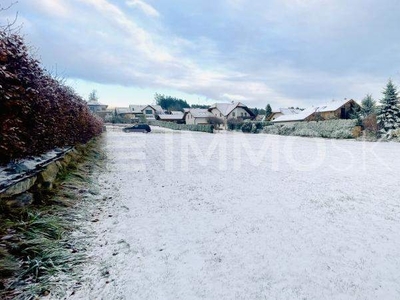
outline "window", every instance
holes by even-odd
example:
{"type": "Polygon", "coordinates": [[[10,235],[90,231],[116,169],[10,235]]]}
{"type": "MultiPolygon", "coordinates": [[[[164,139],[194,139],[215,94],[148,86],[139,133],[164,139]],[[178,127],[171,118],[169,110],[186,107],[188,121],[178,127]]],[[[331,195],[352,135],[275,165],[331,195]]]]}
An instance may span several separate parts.
{"type": "Polygon", "coordinates": [[[154,112],[151,110],[145,110],[145,114],[148,115],[150,115],[154,112]]]}
{"type": "Polygon", "coordinates": [[[233,112],[232,115],[234,118],[236,116],[235,112],[233,112]]]}

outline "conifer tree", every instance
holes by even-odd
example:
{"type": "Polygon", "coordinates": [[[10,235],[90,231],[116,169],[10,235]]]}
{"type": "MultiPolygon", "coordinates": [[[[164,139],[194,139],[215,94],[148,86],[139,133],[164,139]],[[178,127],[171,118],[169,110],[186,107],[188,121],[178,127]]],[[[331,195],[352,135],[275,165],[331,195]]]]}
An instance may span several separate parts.
{"type": "Polygon", "coordinates": [[[367,94],[364,98],[361,103],[361,116],[365,118],[366,117],[376,112],[376,103],[375,101],[370,94],[367,94]]]}
{"type": "Polygon", "coordinates": [[[384,97],[380,101],[381,107],[380,105],[379,112],[377,118],[378,123],[381,135],[391,136],[392,131],[400,128],[400,111],[398,97],[398,93],[396,88],[391,80],[389,80],[383,93],[384,97]]]}
{"type": "Polygon", "coordinates": [[[265,116],[266,114],[266,118],[268,118],[272,113],[272,109],[270,105],[271,104],[267,104],[265,111],[266,110],[265,116]]]}

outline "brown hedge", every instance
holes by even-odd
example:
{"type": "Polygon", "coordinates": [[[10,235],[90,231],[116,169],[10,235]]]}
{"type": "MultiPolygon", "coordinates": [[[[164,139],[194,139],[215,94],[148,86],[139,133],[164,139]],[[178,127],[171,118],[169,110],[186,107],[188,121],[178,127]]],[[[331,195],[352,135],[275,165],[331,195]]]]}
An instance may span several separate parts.
{"type": "Polygon", "coordinates": [[[96,135],[100,134],[102,129],[102,121],[91,114],[84,100],[70,88],[54,78],[45,70],[41,67],[39,61],[31,57],[28,50],[21,37],[0,32],[0,163],[5,163],[11,160],[40,154],[57,147],[68,146],[86,142],[96,135]]]}

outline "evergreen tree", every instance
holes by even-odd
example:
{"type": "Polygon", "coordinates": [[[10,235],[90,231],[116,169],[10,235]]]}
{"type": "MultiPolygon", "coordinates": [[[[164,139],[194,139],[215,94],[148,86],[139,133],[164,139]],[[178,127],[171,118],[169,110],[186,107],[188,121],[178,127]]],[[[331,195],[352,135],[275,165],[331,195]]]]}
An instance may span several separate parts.
{"type": "Polygon", "coordinates": [[[370,94],[367,94],[364,98],[361,103],[361,109],[360,113],[363,118],[364,118],[372,114],[376,113],[376,103],[375,101],[370,94]]]}
{"type": "Polygon", "coordinates": [[[184,100],[180,99],[170,96],[163,95],[156,93],[155,96],[156,103],[166,110],[171,111],[175,110],[176,111],[183,111],[184,108],[190,108],[190,105],[184,100]]]}
{"type": "Polygon", "coordinates": [[[270,116],[272,115],[272,109],[270,105],[271,104],[267,104],[265,111],[266,110],[265,116],[266,114],[266,119],[270,116]]]}
{"type": "Polygon", "coordinates": [[[400,127],[400,109],[398,105],[399,104],[398,99],[398,93],[396,88],[390,79],[383,93],[384,97],[380,101],[381,107],[380,105],[378,116],[377,114],[377,119],[381,134],[390,136],[392,131],[400,127]]]}
{"type": "Polygon", "coordinates": [[[252,112],[253,112],[255,116],[259,115],[259,111],[258,108],[250,108],[252,112]]]}
{"type": "Polygon", "coordinates": [[[207,105],[197,104],[192,104],[191,107],[192,108],[205,109],[207,109],[211,106],[207,105]]]}
{"type": "Polygon", "coordinates": [[[349,118],[357,121],[356,125],[362,125],[362,108],[358,107],[359,106],[353,106],[349,112],[349,118]]]}

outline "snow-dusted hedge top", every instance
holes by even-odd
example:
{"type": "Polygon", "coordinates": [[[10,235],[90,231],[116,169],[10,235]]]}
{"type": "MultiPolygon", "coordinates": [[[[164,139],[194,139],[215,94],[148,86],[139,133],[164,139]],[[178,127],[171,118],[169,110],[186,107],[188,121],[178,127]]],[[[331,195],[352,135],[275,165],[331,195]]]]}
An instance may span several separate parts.
{"type": "Polygon", "coordinates": [[[212,125],[203,125],[183,124],[177,124],[172,122],[158,121],[148,121],[149,125],[151,125],[163,127],[175,130],[180,130],[197,131],[211,133],[213,133],[214,126],[212,125]]]}
{"type": "Polygon", "coordinates": [[[31,57],[21,37],[0,32],[0,163],[4,163],[14,159],[43,153],[56,147],[61,147],[85,142],[102,131],[102,121],[93,116],[88,109],[85,101],[71,89],[50,76],[41,66],[39,62],[31,57]]]}
{"type": "Polygon", "coordinates": [[[349,138],[353,138],[353,134],[352,132],[357,122],[356,120],[329,120],[325,121],[321,121],[301,122],[290,124],[277,124],[264,127],[264,133],[284,135],[301,136],[315,137],[332,138],[342,139],[349,138]]]}

